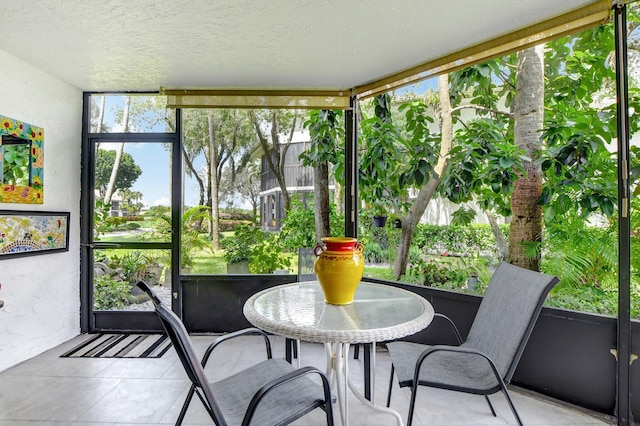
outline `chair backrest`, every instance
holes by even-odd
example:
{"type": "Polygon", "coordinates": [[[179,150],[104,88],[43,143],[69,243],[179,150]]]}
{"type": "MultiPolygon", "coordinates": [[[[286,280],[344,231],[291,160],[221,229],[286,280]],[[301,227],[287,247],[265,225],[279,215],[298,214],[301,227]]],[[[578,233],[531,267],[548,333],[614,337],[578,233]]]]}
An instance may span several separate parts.
{"type": "Polygon", "coordinates": [[[558,282],[558,278],[505,263],[501,263],[494,273],[485,294],[464,345],[481,351],[493,360],[506,383],[511,379],[542,308],[545,298],[553,286],[558,282]]]}
{"type": "Polygon", "coordinates": [[[182,322],[175,313],[163,305],[158,297],[144,281],[140,281],[136,285],[149,295],[155,306],[155,311],[161,321],[162,325],[170,340],[182,364],[189,379],[196,387],[202,391],[204,397],[209,405],[217,424],[225,424],[222,413],[217,404],[205,373],[193,347],[187,331],[182,322]]]}
{"type": "Polygon", "coordinates": [[[317,278],[314,268],[315,258],[314,250],[309,248],[298,248],[298,282],[316,280],[317,278]]]}

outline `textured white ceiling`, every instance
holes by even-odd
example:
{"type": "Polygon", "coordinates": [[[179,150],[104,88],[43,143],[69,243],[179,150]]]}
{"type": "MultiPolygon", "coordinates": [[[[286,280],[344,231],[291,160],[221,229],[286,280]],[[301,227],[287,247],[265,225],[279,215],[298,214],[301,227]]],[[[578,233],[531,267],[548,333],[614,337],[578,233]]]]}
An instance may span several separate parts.
{"type": "Polygon", "coordinates": [[[347,89],[370,82],[427,61],[583,6],[594,0],[227,0],[0,0],[0,48],[85,91],[147,91],[161,88],[347,89]]]}

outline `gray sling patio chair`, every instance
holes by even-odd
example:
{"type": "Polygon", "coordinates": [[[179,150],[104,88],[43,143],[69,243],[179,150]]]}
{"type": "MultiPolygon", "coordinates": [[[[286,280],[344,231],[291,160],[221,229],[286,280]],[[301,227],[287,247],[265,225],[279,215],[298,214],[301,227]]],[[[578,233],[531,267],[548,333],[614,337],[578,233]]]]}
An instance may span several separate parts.
{"type": "Polygon", "coordinates": [[[333,425],[333,420],[329,382],[323,373],[312,367],[297,369],[283,359],[272,358],[270,341],[265,332],[255,328],[245,329],[219,337],[209,345],[200,362],[197,357],[188,334],[181,320],[170,310],[162,304],[160,300],[146,283],[142,281],[136,285],[148,294],[155,306],[155,310],[192,384],[175,425],[181,425],[193,396],[197,395],[213,421],[217,425],[259,425],[286,425],[292,422],[317,408],[322,408],[325,412],[327,425],[333,425]],[[262,335],[265,342],[267,359],[219,381],[210,383],[207,379],[204,369],[214,349],[220,344],[233,338],[246,335],[262,335]],[[314,380],[310,377],[315,375],[321,380],[314,380]]]}
{"type": "Polygon", "coordinates": [[[419,385],[470,393],[484,395],[492,414],[497,416],[488,396],[499,391],[503,392],[518,424],[522,423],[506,387],[513,375],[549,291],[558,282],[558,278],[503,263],[495,270],[467,337],[464,343],[452,319],[437,313],[436,317],[445,319],[451,325],[460,345],[456,346],[435,345],[431,346],[399,341],[387,344],[392,364],[387,407],[390,403],[394,371],[397,375],[400,387],[411,387],[411,397],[407,424],[410,426],[415,409],[417,389],[419,385]]]}

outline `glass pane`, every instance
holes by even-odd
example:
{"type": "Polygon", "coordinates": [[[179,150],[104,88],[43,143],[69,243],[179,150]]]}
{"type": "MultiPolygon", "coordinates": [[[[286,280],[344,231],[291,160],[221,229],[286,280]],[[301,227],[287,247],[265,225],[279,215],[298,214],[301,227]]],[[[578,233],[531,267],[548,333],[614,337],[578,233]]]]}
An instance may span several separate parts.
{"type": "MultiPolygon", "coordinates": [[[[266,161],[259,140],[268,140],[278,133],[280,155],[273,154],[274,162],[285,161],[277,167],[286,183],[287,189],[292,196],[312,192],[312,168],[301,168],[298,156],[308,145],[308,131],[305,139],[301,123],[306,120],[306,112],[289,110],[185,109],[183,113],[183,137],[185,148],[182,262],[184,267],[197,274],[245,274],[294,273],[298,246],[290,246],[277,236],[282,225],[284,206],[279,183],[272,173],[265,173],[266,161]],[[273,133],[268,129],[275,124],[279,131],[273,133]],[[294,125],[293,139],[289,141],[294,125]]],[[[313,237],[313,218],[309,227],[305,223],[301,231],[313,237]]],[[[311,207],[306,213],[314,214],[311,207]]]]}
{"type": "Polygon", "coordinates": [[[175,131],[175,110],[166,109],[166,96],[150,94],[148,95],[91,95],[90,108],[91,121],[90,126],[90,133],[170,133],[175,131]]]}
{"type": "Polygon", "coordinates": [[[97,150],[95,173],[95,193],[94,240],[104,242],[134,242],[151,241],[171,242],[170,228],[171,224],[170,205],[171,190],[170,173],[170,146],[158,143],[100,143],[97,150]],[[110,186],[116,162],[118,165],[115,179],[110,186]]]}
{"type": "MultiPolygon", "coordinates": [[[[482,293],[490,277],[490,272],[498,262],[496,243],[484,211],[474,202],[473,197],[459,197],[455,203],[446,197],[445,187],[448,182],[443,180],[439,186],[439,192],[430,193],[425,190],[428,181],[435,179],[435,171],[440,165],[442,142],[438,104],[438,83],[434,80],[427,80],[418,86],[368,99],[359,103],[363,118],[359,126],[359,187],[362,203],[359,218],[359,238],[365,246],[366,268],[363,276],[434,287],[461,292],[482,293]],[[420,215],[415,226],[406,222],[409,215],[420,215]],[[455,220],[466,212],[465,220],[455,220]],[[412,236],[408,238],[408,225],[412,236]]],[[[506,219],[496,214],[496,226],[503,225],[506,219]]],[[[454,166],[448,170],[459,170],[454,166]]]]}
{"type": "Polygon", "coordinates": [[[171,306],[171,274],[169,266],[170,262],[170,250],[99,249],[94,251],[94,310],[110,310],[149,311],[153,310],[153,305],[146,295],[136,287],[136,283],[141,280],[146,281],[167,306],[171,306]]]}

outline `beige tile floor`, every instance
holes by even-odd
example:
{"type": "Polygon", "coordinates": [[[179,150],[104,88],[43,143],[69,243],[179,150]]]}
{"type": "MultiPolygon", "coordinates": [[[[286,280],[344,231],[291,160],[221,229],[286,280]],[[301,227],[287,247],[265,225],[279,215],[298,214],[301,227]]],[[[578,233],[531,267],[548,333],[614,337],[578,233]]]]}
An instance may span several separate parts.
{"type": "MultiPolygon", "coordinates": [[[[80,336],[47,352],[0,373],[0,426],[51,426],[74,425],[97,426],[165,425],[174,423],[190,385],[172,349],[160,359],[97,359],[59,358],[61,354],[78,344],[86,336],[80,336]]],[[[414,425],[513,425],[515,421],[503,397],[497,394],[491,398],[498,415],[493,418],[482,396],[421,388],[418,397],[418,405],[414,425]]],[[[517,388],[511,388],[512,397],[524,423],[528,425],[613,425],[613,419],[563,404],[517,388]]],[[[254,362],[262,356],[262,342],[254,337],[244,337],[216,350],[216,356],[210,360],[207,370],[210,379],[215,380],[254,362]]],[[[393,418],[387,414],[372,411],[352,396],[349,401],[349,419],[352,426],[395,425],[393,418]]],[[[376,355],[376,375],[375,402],[385,404],[389,375],[390,360],[383,348],[376,355]]],[[[302,365],[313,365],[324,370],[325,360],[324,350],[321,345],[302,343],[302,365]]],[[[197,399],[192,403],[185,420],[184,425],[208,425],[212,423],[197,399]]],[[[406,422],[409,391],[395,387],[391,407],[398,410],[406,422]]],[[[362,360],[349,360],[350,376],[358,388],[362,388],[362,360]]],[[[323,412],[317,409],[294,424],[299,425],[323,425],[323,412]]],[[[193,336],[195,345],[201,354],[213,336],[193,336]]],[[[285,342],[279,337],[273,337],[274,356],[283,356],[285,342]]],[[[340,424],[338,410],[334,409],[336,424],[340,424]]]]}

